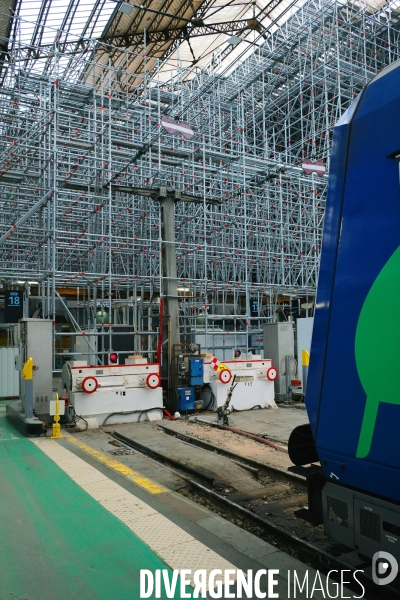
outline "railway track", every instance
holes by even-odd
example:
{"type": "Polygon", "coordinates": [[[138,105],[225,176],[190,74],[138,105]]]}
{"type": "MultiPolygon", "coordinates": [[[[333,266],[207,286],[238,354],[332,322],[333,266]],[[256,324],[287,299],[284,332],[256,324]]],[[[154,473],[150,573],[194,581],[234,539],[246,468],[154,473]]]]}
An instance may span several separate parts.
{"type": "MultiPolygon", "coordinates": [[[[362,569],[368,569],[370,563],[354,562],[355,555],[324,536],[321,526],[315,527],[294,515],[297,510],[304,509],[307,499],[305,494],[306,482],[305,476],[298,473],[292,473],[278,467],[262,463],[181,433],[172,431],[161,426],[162,430],[186,443],[224,457],[249,470],[263,485],[263,491],[246,494],[239,493],[230,486],[212,477],[209,472],[205,472],[199,467],[194,468],[183,461],[170,458],[141,442],[136,441],[117,432],[107,432],[117,441],[143,454],[170,469],[182,479],[182,489],[178,491],[193,500],[219,513],[228,520],[262,538],[321,572],[362,569]]],[[[377,589],[367,571],[357,575],[366,590],[365,598],[372,600],[381,600],[383,594],[377,593],[377,589]]],[[[385,598],[396,600],[400,600],[400,590],[385,585],[385,598]]],[[[359,594],[359,587],[353,591],[359,594]]]]}
{"type": "Polygon", "coordinates": [[[181,440],[185,442],[222,456],[229,458],[241,466],[254,470],[254,472],[267,473],[279,476],[295,484],[306,487],[306,481],[305,476],[300,474],[304,469],[297,469],[298,472],[291,472],[274,465],[266,464],[256,460],[246,457],[240,456],[229,450],[214,445],[210,443],[182,433],[174,431],[160,424],[159,428],[163,430],[166,434],[181,440]]]}

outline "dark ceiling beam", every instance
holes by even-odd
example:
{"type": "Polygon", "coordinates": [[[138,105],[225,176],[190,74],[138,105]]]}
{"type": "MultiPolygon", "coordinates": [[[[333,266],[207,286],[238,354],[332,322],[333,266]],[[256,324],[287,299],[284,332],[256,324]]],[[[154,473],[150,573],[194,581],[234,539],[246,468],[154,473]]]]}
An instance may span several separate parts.
{"type": "MultiPolygon", "coordinates": [[[[160,52],[163,54],[168,48],[169,44],[182,34],[178,27],[173,31],[169,39],[165,39],[165,32],[163,39],[159,38],[152,43],[148,45],[147,34],[147,26],[146,28],[146,56],[135,68],[136,72],[140,73],[145,70],[145,60],[148,61],[148,56],[155,55],[160,52]]],[[[176,13],[176,17],[172,18],[165,29],[169,30],[170,26],[174,29],[178,22],[183,20],[180,16],[189,11],[193,12],[193,5],[192,0],[183,0],[179,7],[173,6],[176,13]]],[[[147,11],[140,9],[139,13],[131,24],[128,31],[122,35],[129,35],[129,31],[133,32],[144,29],[143,20],[147,11]]],[[[131,51],[139,54],[143,53],[144,40],[143,36],[138,44],[128,47],[125,41],[122,47],[126,47],[131,51]]],[[[198,9],[195,14],[201,18],[209,7],[216,0],[205,0],[198,9]]],[[[103,35],[107,35],[111,32],[115,32],[118,19],[111,19],[109,24],[104,30],[103,35]]],[[[102,54],[104,54],[104,46],[93,51],[89,58],[90,61],[98,61],[102,54]]],[[[161,11],[149,25],[157,28],[165,17],[161,11]]],[[[176,0],[166,0],[160,8],[160,11],[164,10],[168,12],[176,0]]],[[[112,60],[112,49],[107,51],[112,60]]],[[[98,82],[94,81],[92,85],[96,86],[98,82]]]]}
{"type": "MultiPolygon", "coordinates": [[[[146,38],[148,42],[158,41],[160,39],[169,40],[171,32],[179,32],[183,34],[183,39],[226,33],[239,33],[246,30],[253,30],[260,31],[262,28],[259,23],[251,20],[244,20],[207,24],[198,25],[191,22],[182,27],[170,27],[157,30],[146,30],[146,38]]],[[[128,47],[143,43],[144,33],[122,33],[114,36],[102,36],[99,41],[112,44],[121,47],[128,47]]]]}
{"type": "MultiPolygon", "coordinates": [[[[167,27],[178,27],[178,23],[180,23],[181,28],[188,20],[180,16],[193,6],[191,0],[183,0],[181,5],[175,8],[175,14],[169,14],[168,12],[173,5],[175,0],[165,0],[163,5],[157,10],[152,9],[151,7],[144,4],[138,5],[131,5],[135,12],[133,20],[129,26],[129,28],[125,33],[154,29],[159,29],[161,21],[167,16],[171,19],[167,27]],[[149,13],[155,16],[149,21],[144,20],[149,13]]],[[[117,34],[123,15],[120,11],[113,14],[103,33],[102,38],[105,36],[112,38],[117,34]]],[[[153,0],[149,0],[150,5],[153,0]]]]}
{"type": "MultiPolygon", "coordinates": [[[[181,30],[182,31],[173,32],[171,37],[167,46],[159,49],[163,51],[162,57],[159,59],[163,61],[168,59],[175,51],[185,39],[185,33],[181,30]]],[[[206,18],[207,11],[214,5],[215,0],[205,0],[193,16],[192,19],[194,18],[198,19],[202,21],[206,18]]],[[[148,72],[148,76],[151,77],[157,72],[157,67],[155,67],[148,72]]],[[[155,51],[152,49],[153,53],[155,51]]]]}

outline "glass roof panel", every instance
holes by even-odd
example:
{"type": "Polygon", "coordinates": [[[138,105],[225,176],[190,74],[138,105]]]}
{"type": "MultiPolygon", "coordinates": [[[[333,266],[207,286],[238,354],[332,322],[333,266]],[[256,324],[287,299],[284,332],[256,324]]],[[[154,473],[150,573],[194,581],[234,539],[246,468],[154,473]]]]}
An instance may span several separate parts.
{"type": "Polygon", "coordinates": [[[40,8],[42,4],[42,0],[34,0],[26,1],[23,0],[21,4],[19,15],[21,19],[19,28],[19,32],[17,42],[27,46],[31,41],[34,30],[39,17],[40,8]]]}
{"type": "Polygon", "coordinates": [[[22,0],[19,13],[20,19],[20,24],[18,38],[22,45],[28,45],[32,43],[51,44],[59,33],[62,27],[61,38],[64,42],[68,36],[79,38],[82,34],[86,37],[99,37],[104,29],[116,7],[116,2],[112,0],[22,0]]]}

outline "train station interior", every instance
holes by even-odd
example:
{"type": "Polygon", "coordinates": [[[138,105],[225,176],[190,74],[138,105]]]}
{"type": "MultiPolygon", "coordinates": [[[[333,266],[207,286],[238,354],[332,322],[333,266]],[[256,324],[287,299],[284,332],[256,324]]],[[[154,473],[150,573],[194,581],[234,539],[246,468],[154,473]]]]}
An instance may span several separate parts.
{"type": "Polygon", "coordinates": [[[400,448],[399,423],[400,334],[396,306],[400,285],[400,61],[400,0],[0,0],[0,600],[132,600],[142,598],[333,598],[400,599],[400,448]]]}

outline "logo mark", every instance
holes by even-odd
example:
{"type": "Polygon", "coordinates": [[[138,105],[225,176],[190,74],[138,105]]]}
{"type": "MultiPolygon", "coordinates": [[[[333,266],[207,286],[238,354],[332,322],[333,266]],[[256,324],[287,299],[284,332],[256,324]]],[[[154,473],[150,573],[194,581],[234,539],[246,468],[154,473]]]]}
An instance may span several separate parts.
{"type": "Polygon", "coordinates": [[[373,580],[376,585],[387,585],[393,582],[398,573],[398,563],[395,557],[389,553],[384,551],[379,551],[372,556],[372,576],[373,580]]]}

